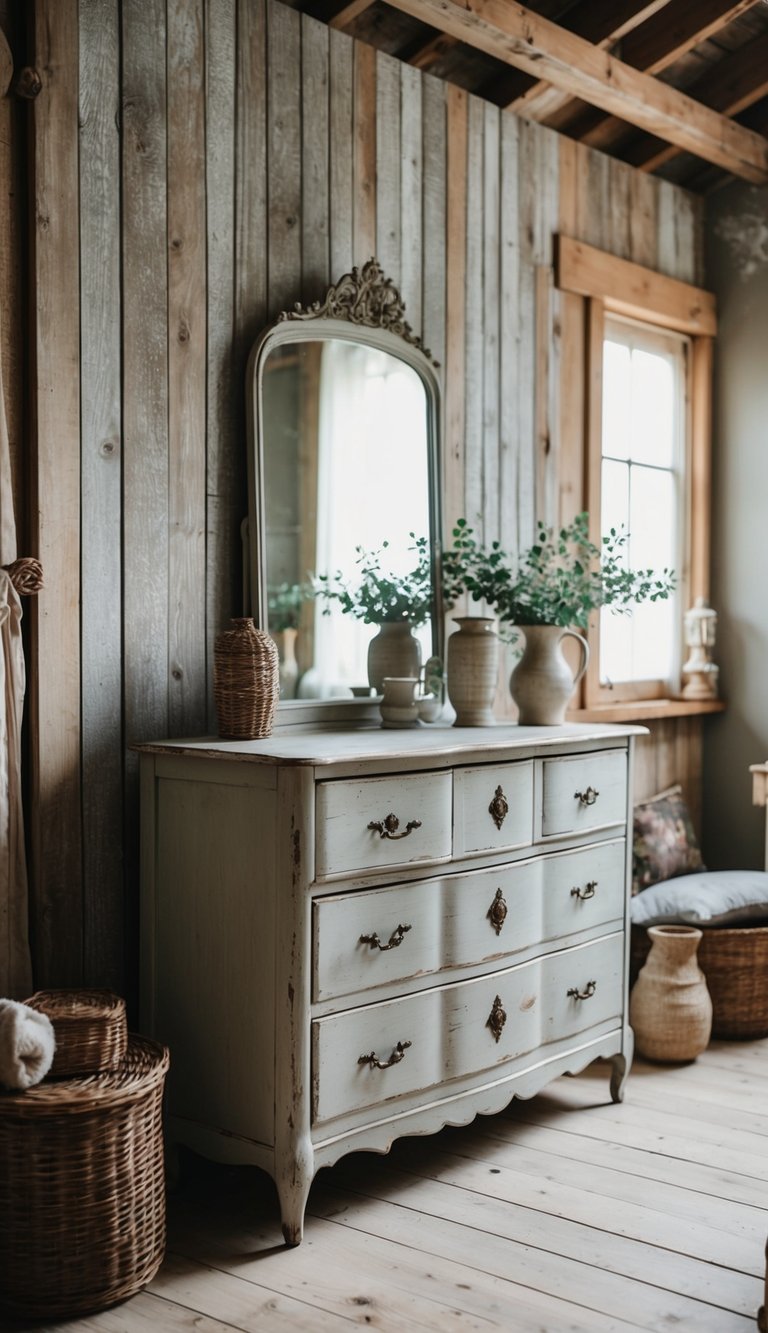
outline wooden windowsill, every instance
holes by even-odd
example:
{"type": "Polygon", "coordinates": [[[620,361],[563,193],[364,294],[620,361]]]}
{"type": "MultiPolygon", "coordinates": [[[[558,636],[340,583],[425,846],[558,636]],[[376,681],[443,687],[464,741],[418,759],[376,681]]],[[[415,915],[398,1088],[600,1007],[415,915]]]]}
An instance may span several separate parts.
{"type": "Polygon", "coordinates": [[[589,722],[621,722],[654,720],[719,713],[726,709],[725,701],[719,699],[705,700],[693,700],[678,698],[658,698],[647,700],[625,701],[595,705],[591,707],[569,710],[567,716],[568,721],[589,722]]]}

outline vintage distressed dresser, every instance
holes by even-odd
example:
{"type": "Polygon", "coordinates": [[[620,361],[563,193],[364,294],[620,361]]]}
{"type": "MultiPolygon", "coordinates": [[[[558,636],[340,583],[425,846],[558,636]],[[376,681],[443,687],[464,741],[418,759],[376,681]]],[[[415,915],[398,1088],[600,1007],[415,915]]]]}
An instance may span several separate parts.
{"type": "Polygon", "coordinates": [[[502,1109],[514,1096],[529,1097],[562,1071],[577,1071],[599,1056],[611,1058],[610,1094],[619,1101],[633,1048],[627,1021],[627,827],[634,728],[586,725],[549,728],[460,729],[440,726],[400,732],[364,727],[346,731],[287,727],[267,740],[240,743],[209,740],[159,743],[142,748],[142,1024],[170,1046],[169,1125],[175,1139],[220,1160],[258,1164],[277,1181],[286,1242],[300,1242],[308,1190],[316,1170],[354,1149],[384,1150],[401,1134],[424,1134],[502,1109]]]}

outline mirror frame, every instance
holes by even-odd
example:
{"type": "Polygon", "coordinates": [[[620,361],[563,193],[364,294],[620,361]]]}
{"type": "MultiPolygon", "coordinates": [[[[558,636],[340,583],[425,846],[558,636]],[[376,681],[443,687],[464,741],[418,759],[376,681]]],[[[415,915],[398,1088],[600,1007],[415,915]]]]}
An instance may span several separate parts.
{"type": "MultiPolygon", "coordinates": [[[[258,627],[267,627],[266,530],[264,507],[264,420],[261,408],[264,365],[271,351],[286,343],[339,339],[384,350],[414,369],[424,386],[427,400],[427,444],[428,454],[430,542],[434,601],[432,653],[444,659],[444,619],[441,590],[442,517],[441,512],[442,409],[439,366],[405,319],[405,307],[398,290],[373,257],[360,269],[355,267],[327,289],[324,297],[308,306],[297,303],[291,311],[284,311],[263,331],[250,352],[246,373],[246,404],[248,517],[245,524],[244,565],[244,614],[252,615],[258,627]]],[[[327,700],[282,700],[277,707],[283,722],[330,721],[378,718],[378,702],[341,697],[327,700]]]]}

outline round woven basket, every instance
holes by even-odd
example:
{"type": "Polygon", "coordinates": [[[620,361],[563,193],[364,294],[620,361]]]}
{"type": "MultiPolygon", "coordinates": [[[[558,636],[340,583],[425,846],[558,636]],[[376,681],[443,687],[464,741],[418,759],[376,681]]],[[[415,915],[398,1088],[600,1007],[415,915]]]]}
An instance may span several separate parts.
{"type": "Polygon", "coordinates": [[[127,1044],[127,1026],[124,1000],[110,991],[94,989],[58,989],[37,992],[24,1003],[45,1014],[53,1024],[56,1049],[50,1075],[60,1077],[116,1069],[125,1056],[127,1044]]]}
{"type": "Polygon", "coordinates": [[[221,739],[252,739],[266,737],[271,733],[279,692],[279,662],[277,646],[269,634],[256,628],[251,618],[240,618],[232,620],[232,628],[217,635],[214,645],[214,699],[221,739]]]}
{"type": "Polygon", "coordinates": [[[0,1093],[0,1309],[28,1319],[72,1316],[102,1309],[128,1298],[149,1282],[160,1267],[165,1247],[165,1194],[162,1131],[162,1094],[168,1063],[167,1049],[145,1038],[131,1037],[120,1069],[75,1080],[44,1082],[22,1093],[0,1093]]]}
{"type": "MultiPolygon", "coordinates": [[[[698,962],[705,976],[713,1007],[712,1036],[716,1038],[750,1040],[768,1036],[768,926],[735,927],[718,927],[704,928],[698,950],[698,962]]],[[[631,933],[630,985],[634,982],[649,952],[650,944],[645,928],[633,925],[631,933]]]]}

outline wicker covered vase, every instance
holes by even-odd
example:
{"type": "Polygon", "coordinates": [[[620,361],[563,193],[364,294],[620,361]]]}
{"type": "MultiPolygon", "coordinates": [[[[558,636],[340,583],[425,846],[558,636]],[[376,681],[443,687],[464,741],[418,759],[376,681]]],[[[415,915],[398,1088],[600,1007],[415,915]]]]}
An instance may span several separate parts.
{"type": "Polygon", "coordinates": [[[269,634],[257,628],[251,617],[233,619],[231,628],[217,636],[214,645],[214,696],[220,738],[237,740],[263,738],[271,734],[279,694],[279,663],[277,646],[269,634]]]}
{"type": "Polygon", "coordinates": [[[650,1059],[665,1062],[682,1062],[694,1060],[708,1045],[712,1026],[712,1004],[704,975],[698,965],[696,952],[703,933],[694,927],[679,925],[662,925],[649,928],[648,935],[651,940],[651,949],[630,997],[629,1016],[638,1052],[650,1059]]]}

